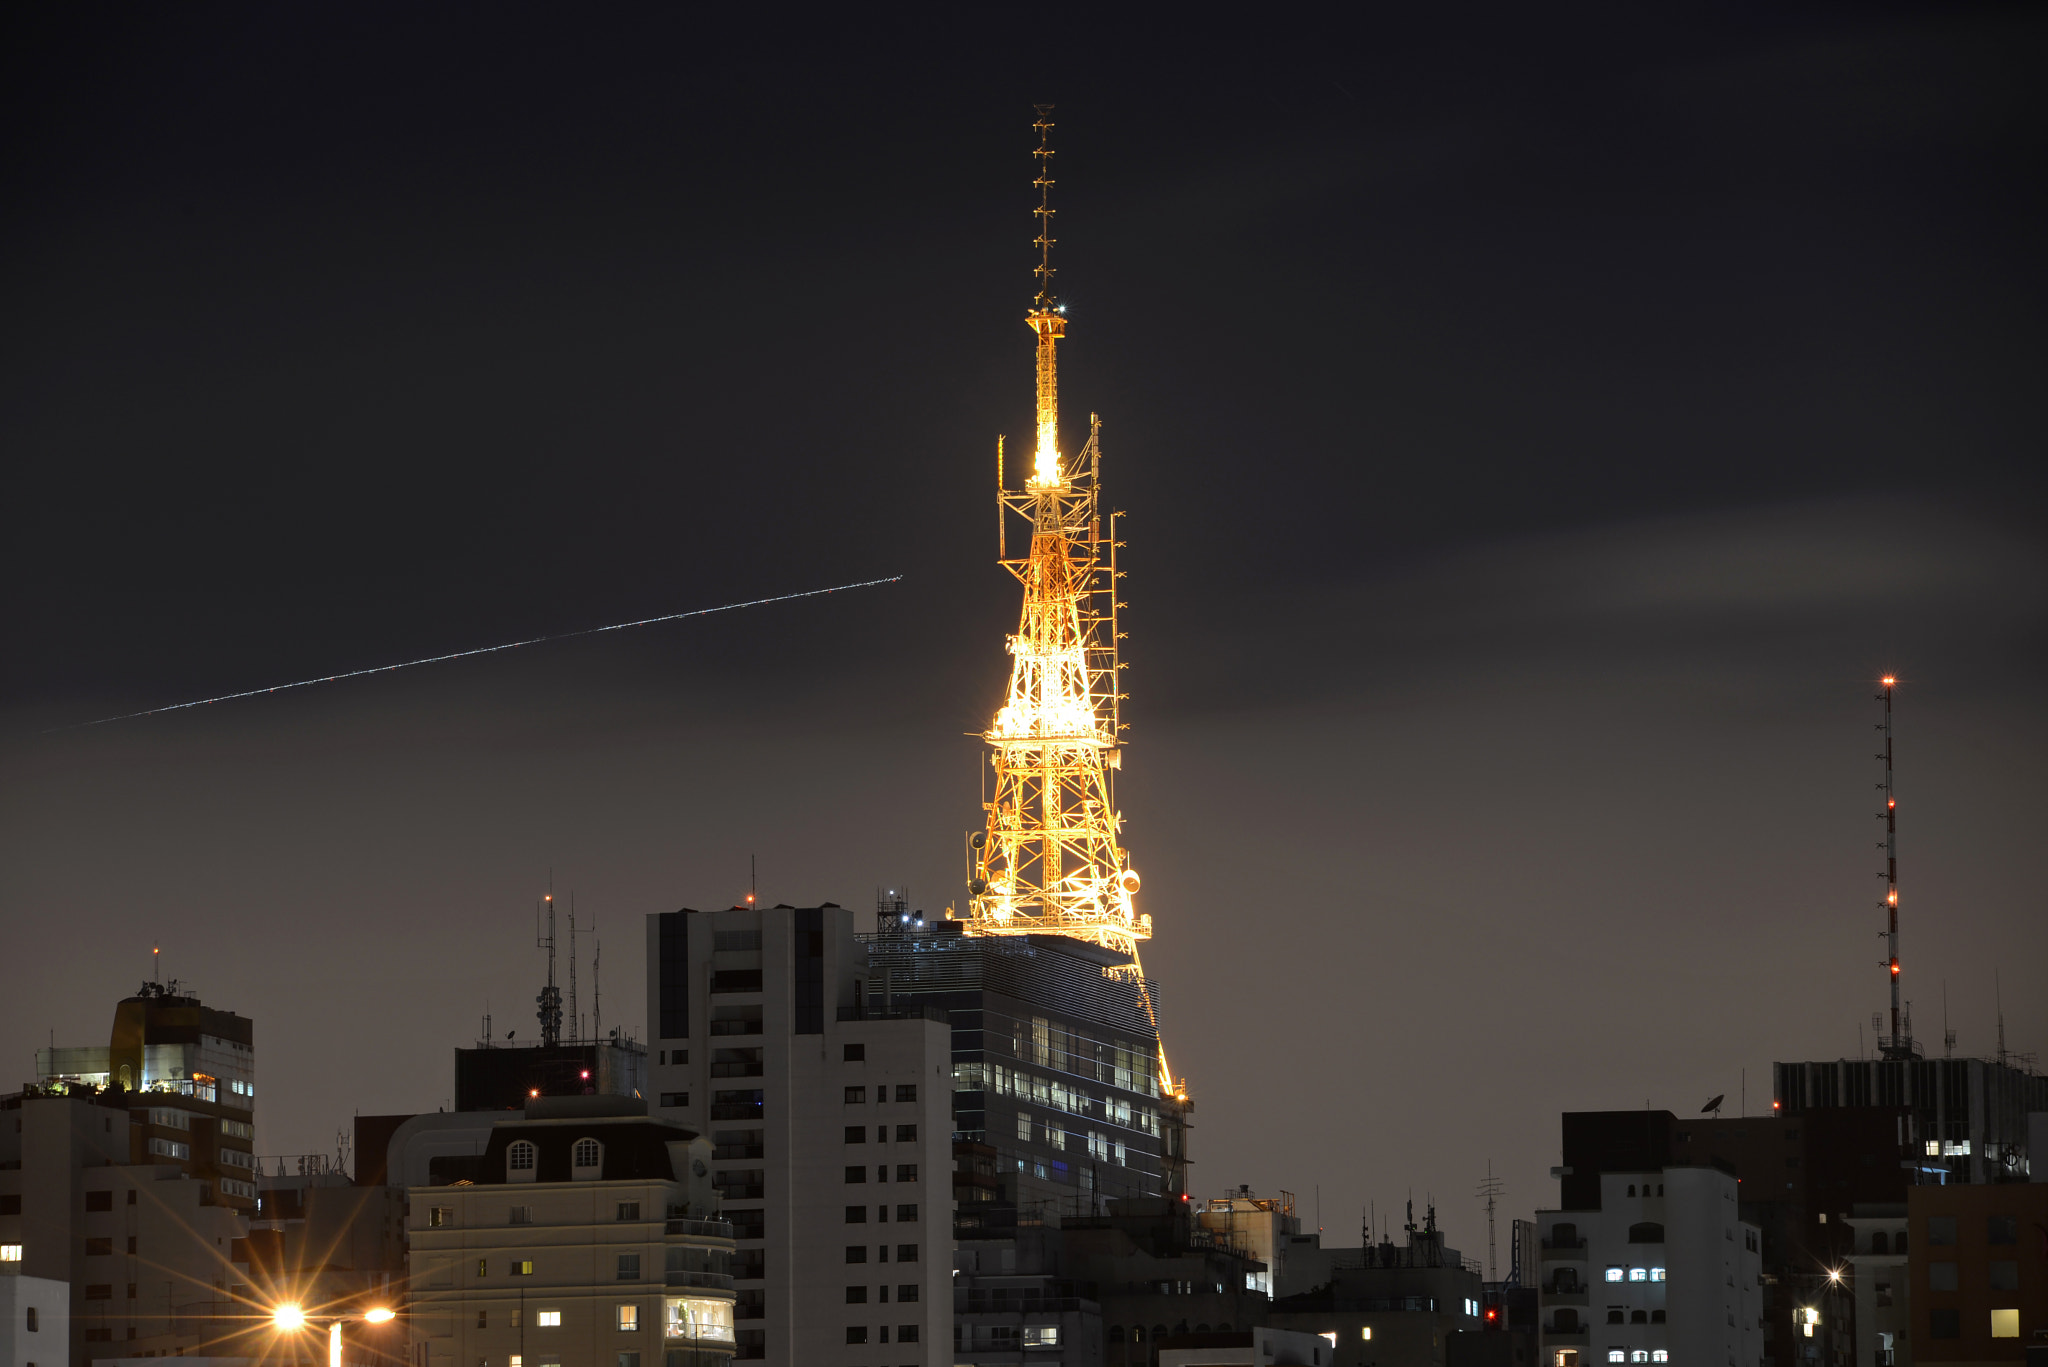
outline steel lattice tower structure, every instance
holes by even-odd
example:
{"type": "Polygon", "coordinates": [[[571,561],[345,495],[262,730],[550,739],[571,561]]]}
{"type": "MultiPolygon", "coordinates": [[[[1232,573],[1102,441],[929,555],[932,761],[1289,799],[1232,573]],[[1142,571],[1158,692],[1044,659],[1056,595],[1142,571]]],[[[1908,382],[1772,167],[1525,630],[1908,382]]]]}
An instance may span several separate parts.
{"type": "MultiPolygon", "coordinates": [[[[1115,805],[1113,775],[1122,763],[1118,631],[1116,511],[1104,511],[1101,500],[1099,420],[1091,415],[1089,439],[1078,455],[1063,457],[1059,448],[1056,347],[1068,322],[1053,289],[1050,106],[1037,106],[1038,288],[1025,320],[1036,336],[1036,444],[1022,489],[1007,488],[998,441],[999,561],[1024,588],[1019,627],[1007,642],[1013,661],[1006,699],[985,734],[995,779],[993,794],[984,803],[986,828],[970,837],[970,935],[1054,934],[1086,941],[1130,955],[1130,965],[1111,971],[1136,981],[1156,1031],[1156,1017],[1137,957],[1139,943],[1151,935],[1151,917],[1134,908],[1140,880],[1119,840],[1121,819],[1115,805]],[[1007,555],[1008,523],[1013,515],[1030,523],[1029,549],[1020,558],[1007,555]]],[[[1176,1091],[1161,1046],[1162,1090],[1176,1091]]]]}
{"type": "Polygon", "coordinates": [[[1888,674],[1881,679],[1882,691],[1876,698],[1884,704],[1883,721],[1877,725],[1884,735],[1884,751],[1876,757],[1883,762],[1883,776],[1879,785],[1886,803],[1879,817],[1886,822],[1886,839],[1880,847],[1886,854],[1886,871],[1878,876],[1886,881],[1887,930],[1883,933],[1887,941],[1887,966],[1890,989],[1890,1034],[1880,1042],[1884,1057],[1914,1058],[1915,1049],[1911,1036],[1909,1008],[1903,1023],[1901,1009],[1901,964],[1899,956],[1899,900],[1897,854],[1897,804],[1893,786],[1893,695],[1896,677],[1888,674]]]}

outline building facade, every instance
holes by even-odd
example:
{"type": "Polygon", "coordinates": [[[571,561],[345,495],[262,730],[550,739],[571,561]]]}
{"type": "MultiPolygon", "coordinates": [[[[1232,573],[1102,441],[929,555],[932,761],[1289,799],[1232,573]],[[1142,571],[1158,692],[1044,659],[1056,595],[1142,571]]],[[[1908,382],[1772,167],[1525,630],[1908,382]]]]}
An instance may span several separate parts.
{"type": "Polygon", "coordinates": [[[647,926],[651,1096],[656,1114],[709,1135],[713,1176],[737,1240],[737,1352],[742,1359],[782,1364],[904,1367],[950,1361],[952,1319],[952,1036],[941,1012],[871,1001],[869,954],[845,908],[829,905],[650,915],[647,926]]]}
{"type": "MultiPolygon", "coordinates": [[[[1265,1323],[1330,1337],[1332,1367],[1369,1367],[1382,1362],[1411,1367],[1446,1367],[1458,1335],[1479,1331],[1483,1324],[1484,1284],[1480,1269],[1446,1244],[1430,1208],[1420,1228],[1409,1219],[1403,1245],[1387,1241],[1354,1249],[1296,1248],[1296,1254],[1320,1260],[1323,1279],[1310,1290],[1276,1300],[1265,1323]]],[[[1295,1279],[1311,1275],[1298,1266],[1295,1279]]]]}
{"type": "Polygon", "coordinates": [[[1907,1204],[1906,1203],[1857,1205],[1846,1223],[1852,1234],[1852,1247],[1846,1259],[1853,1296],[1854,1334],[1862,1367],[1913,1367],[1907,1204]]]}
{"type": "Polygon", "coordinates": [[[1597,1200],[1585,1202],[1583,1181],[1574,1185],[1580,1202],[1564,1209],[1537,1212],[1542,1265],[1539,1294],[1540,1354],[1546,1367],[1585,1367],[1589,1364],[1670,1363],[1680,1367],[1762,1367],[1764,1362],[1761,1299],[1761,1231],[1739,1218],[1736,1178],[1716,1168],[1672,1167],[1599,1174],[1597,1200]]]}
{"type": "Polygon", "coordinates": [[[66,1283],[18,1273],[19,1262],[0,1262],[0,1326],[0,1367],[62,1367],[69,1362],[70,1288],[66,1283]]]}
{"type": "Polygon", "coordinates": [[[418,1367],[725,1367],[734,1354],[732,1227],[717,1217],[708,1141],[696,1131],[638,1113],[617,1098],[541,1098],[522,1115],[496,1124],[474,1177],[459,1185],[419,1187],[410,1191],[411,1315],[418,1367]]]}
{"type": "Polygon", "coordinates": [[[1910,1287],[1912,1358],[1918,1364],[2022,1362],[2030,1346],[2038,1352],[2048,1345],[2048,1183],[2028,1183],[1915,1186],[1907,1201],[1907,1256],[1910,1287]]]}

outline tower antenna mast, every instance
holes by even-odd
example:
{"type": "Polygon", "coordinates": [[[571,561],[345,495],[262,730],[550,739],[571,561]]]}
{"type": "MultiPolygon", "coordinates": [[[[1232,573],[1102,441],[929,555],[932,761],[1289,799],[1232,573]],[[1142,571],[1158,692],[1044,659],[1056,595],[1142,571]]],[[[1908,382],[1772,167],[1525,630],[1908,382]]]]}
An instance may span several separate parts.
{"type": "Polygon", "coordinates": [[[551,874],[549,891],[545,898],[546,926],[545,936],[540,936],[537,923],[537,948],[545,948],[548,956],[546,985],[537,997],[537,1015],[541,1028],[541,1044],[546,1047],[552,1047],[560,1043],[562,1018],[562,994],[556,983],[556,946],[555,911],[551,874]]]}
{"type": "Polygon", "coordinates": [[[1893,782],[1893,699],[1896,677],[1887,673],[1881,680],[1882,691],[1876,697],[1883,705],[1883,720],[1877,725],[1884,735],[1884,750],[1877,758],[1883,763],[1883,776],[1879,785],[1884,797],[1884,809],[1879,815],[1886,823],[1886,837],[1881,847],[1886,853],[1887,870],[1880,875],[1887,883],[1885,906],[1888,918],[1886,937],[1888,958],[1886,962],[1890,988],[1890,1034],[1880,1049],[1885,1058],[1912,1058],[1915,1052],[1909,1026],[1902,1026],[1901,1005],[1901,965],[1899,955],[1899,897],[1896,842],[1897,827],[1896,810],[1897,805],[1893,782]]]}
{"type": "Polygon", "coordinates": [[[1498,1282],[1495,1248],[1495,1216],[1497,1199],[1504,1193],[1504,1181],[1492,1174],[1489,1159],[1486,1177],[1480,1185],[1477,1194],[1485,1198],[1488,1227],[1488,1280],[1498,1282]]]}

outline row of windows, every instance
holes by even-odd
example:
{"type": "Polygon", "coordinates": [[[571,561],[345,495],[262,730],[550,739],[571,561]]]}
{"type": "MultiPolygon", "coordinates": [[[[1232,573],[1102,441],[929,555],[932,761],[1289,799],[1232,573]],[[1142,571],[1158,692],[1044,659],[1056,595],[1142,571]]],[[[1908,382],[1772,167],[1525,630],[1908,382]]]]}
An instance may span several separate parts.
{"type": "MultiPolygon", "coordinates": [[[[862,1244],[845,1247],[845,1261],[849,1264],[860,1264],[868,1262],[868,1248],[862,1244]]],[[[914,1243],[896,1245],[896,1263],[918,1262],[918,1245],[914,1243]]],[[[876,1248],[876,1263],[886,1263],[890,1261],[890,1245],[881,1245],[876,1248]]]]}
{"type": "Polygon", "coordinates": [[[1610,1348],[1607,1352],[1607,1362],[1612,1363],[1668,1363],[1670,1359],[1669,1351],[1665,1349],[1646,1350],[1634,1349],[1610,1348]]]}
{"type": "MultiPolygon", "coordinates": [[[[636,1332],[640,1329],[641,1307],[635,1303],[617,1303],[614,1308],[614,1327],[617,1332],[636,1332]]],[[[542,1308],[534,1311],[533,1325],[538,1328],[564,1328],[563,1310],[542,1308]]],[[[476,1328],[482,1330],[489,1329],[489,1310],[479,1309],[476,1318],[476,1328]]],[[[523,1327],[521,1311],[513,1310],[507,1317],[507,1327],[517,1329],[523,1327]]]]}
{"type": "Polygon", "coordinates": [[[1095,1097],[1085,1089],[998,1064],[955,1064],[955,1092],[988,1090],[1003,1096],[1011,1096],[1066,1112],[1085,1115],[1154,1135],[1160,1131],[1155,1110],[1122,1097],[1095,1097]]]}
{"type": "MultiPolygon", "coordinates": [[[[507,1151],[507,1166],[510,1171],[525,1172],[535,1170],[538,1149],[531,1141],[519,1140],[510,1145],[507,1151]]],[[[576,1142],[572,1151],[572,1167],[579,1170],[595,1169],[601,1167],[602,1147],[598,1140],[585,1138],[576,1142]]]]}
{"type": "MultiPolygon", "coordinates": [[[[85,1256],[111,1256],[114,1252],[112,1237],[98,1237],[85,1239],[85,1256]]],[[[138,1238],[132,1235],[126,1237],[126,1253],[132,1255],[138,1253],[138,1238]]],[[[9,1245],[4,1247],[19,1249],[20,1245],[9,1245]]],[[[0,1260],[14,1260],[7,1259],[0,1255],[0,1260]]]]}
{"type": "MultiPolygon", "coordinates": [[[[914,1203],[902,1203],[895,1206],[897,1222],[912,1222],[918,1219],[918,1206],[914,1203]]],[[[850,1224],[867,1222],[867,1208],[863,1205],[850,1205],[845,1208],[845,1222],[850,1224]]],[[[889,1222],[889,1206],[879,1204],[876,1208],[876,1221],[884,1223],[889,1222]]]]}
{"type": "MultiPolygon", "coordinates": [[[[844,1142],[851,1144],[866,1142],[866,1127],[862,1125],[844,1126],[844,1142]]],[[[897,1142],[915,1142],[917,1138],[917,1126],[913,1124],[900,1124],[895,1127],[895,1138],[897,1142]]],[[[889,1126],[879,1124],[875,1129],[875,1143],[888,1142],[889,1126]]]]}
{"type": "MultiPolygon", "coordinates": [[[[918,1181],[917,1165],[912,1163],[896,1165],[895,1180],[899,1183],[918,1181]]],[[[845,1182],[850,1183],[865,1183],[867,1170],[865,1165],[850,1165],[845,1168],[845,1182]]],[[[875,1167],[875,1182],[889,1182],[889,1165],[883,1164],[875,1167]]]]}
{"type": "MultiPolygon", "coordinates": [[[[2010,1215],[1989,1215],[1986,1220],[1986,1243],[1993,1245],[2015,1245],[2018,1240],[2018,1218],[2010,1215]]],[[[1927,1218],[1927,1240],[1930,1246],[1945,1247],[1957,1245],[1957,1216],[1932,1216],[1927,1218]]],[[[1902,1230],[1898,1237],[1898,1247],[1902,1252],[1906,1246],[1906,1235],[1902,1230]]]]}
{"type": "MultiPolygon", "coordinates": [[[[919,1341],[920,1326],[916,1324],[905,1324],[897,1326],[896,1343],[913,1343],[919,1341]]],[[[845,1341],[848,1345],[869,1343],[869,1329],[865,1326],[847,1326],[845,1341]]],[[[890,1326],[879,1326],[879,1343],[886,1344],[890,1342],[890,1326]]]]}
{"type": "MultiPolygon", "coordinates": [[[[901,1103],[913,1103],[917,1101],[917,1084],[896,1084],[895,1089],[895,1101],[901,1103]]],[[[849,1105],[866,1103],[868,1088],[864,1086],[846,1086],[844,1090],[844,1102],[849,1105]]],[[[875,1087],[877,1105],[889,1101],[887,1085],[875,1087]]]]}
{"type": "MultiPolygon", "coordinates": [[[[898,1284],[896,1291],[896,1302],[901,1303],[917,1302],[920,1298],[920,1286],[916,1283],[898,1284]]],[[[845,1288],[845,1302],[849,1304],[867,1304],[869,1287],[862,1285],[850,1285],[845,1288]]],[[[882,1285],[876,1288],[878,1303],[890,1303],[890,1286],[882,1285]]]]}
{"type": "MultiPolygon", "coordinates": [[[[1992,1290],[2017,1290],[2019,1286],[2019,1263],[2015,1260],[1988,1260],[1986,1264],[1988,1288],[1992,1290]]],[[[1959,1289],[1959,1266],[1953,1261],[1929,1261],[1928,1266],[1928,1283],[1930,1291],[1955,1291],[1959,1289]]]]}
{"type": "MultiPolygon", "coordinates": [[[[1085,1135],[1078,1131],[1068,1131],[1054,1121],[1048,1121],[1036,1127],[1040,1141],[1049,1147],[1062,1150],[1085,1148],[1091,1158],[1126,1166],[1127,1149],[1124,1143],[1096,1131],[1089,1131],[1085,1135]]],[[[1020,1112],[1016,1118],[1016,1137],[1023,1142],[1031,1142],[1034,1137],[1034,1120],[1028,1113],[1020,1112]]]]}
{"type": "Polygon", "coordinates": [[[1627,1281],[1632,1282],[1665,1282],[1667,1278],[1666,1268],[1660,1267],[1626,1267],[1618,1265],[1611,1265],[1605,1269],[1605,1280],[1610,1283],[1627,1281]]]}
{"type": "MultiPolygon", "coordinates": [[[[1960,1310],[1952,1308],[1936,1308],[1929,1311],[1929,1332],[1932,1339],[1957,1339],[1961,1337],[1960,1310]]],[[[2020,1332],[2018,1308],[1994,1308],[1989,1311],[1990,1320],[1989,1333],[1992,1338],[2019,1338],[2020,1332]]]]}

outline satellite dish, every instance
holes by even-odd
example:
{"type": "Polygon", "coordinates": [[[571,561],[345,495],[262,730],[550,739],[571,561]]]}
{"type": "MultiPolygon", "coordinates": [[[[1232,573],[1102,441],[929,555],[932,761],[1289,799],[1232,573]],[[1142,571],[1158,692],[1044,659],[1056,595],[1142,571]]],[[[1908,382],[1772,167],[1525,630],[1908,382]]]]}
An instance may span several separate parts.
{"type": "Polygon", "coordinates": [[[1725,1099],[1725,1094],[1718,1094],[1703,1106],[1701,1110],[1701,1114],[1712,1113],[1717,1115],[1725,1099]]]}

